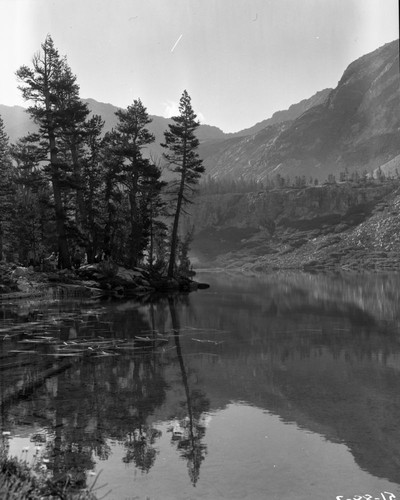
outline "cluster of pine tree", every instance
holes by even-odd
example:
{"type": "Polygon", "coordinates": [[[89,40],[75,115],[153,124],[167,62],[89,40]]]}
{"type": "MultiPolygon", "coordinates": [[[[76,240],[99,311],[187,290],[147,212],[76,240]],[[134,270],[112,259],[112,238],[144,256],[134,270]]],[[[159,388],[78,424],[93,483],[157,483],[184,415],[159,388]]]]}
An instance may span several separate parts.
{"type": "Polygon", "coordinates": [[[180,215],[204,169],[196,151],[199,143],[194,131],[200,125],[192,108],[190,96],[184,91],[180,100],[179,115],[172,118],[172,122],[165,134],[165,164],[173,173],[173,179],[167,183],[161,179],[161,166],[145,154],[145,148],[155,140],[147,128],[151,120],[140,98],[126,109],[117,111],[118,124],[111,132],[103,133],[104,122],[99,115],[91,116],[88,107],[79,97],[79,87],[65,57],[60,57],[51,37],[47,36],[38,53],[33,58],[31,67],[23,66],[16,72],[23,97],[30,105],[27,111],[38,127],[38,132],[22,138],[15,144],[10,144],[0,117],[0,257],[24,263],[42,258],[52,253],[57,254],[59,268],[68,268],[85,254],[89,263],[101,258],[108,258],[122,265],[133,267],[145,261],[150,266],[167,271],[169,276],[174,276],[178,267],[180,242],[178,232],[180,215]],[[172,219],[172,228],[167,227],[172,219]]]}

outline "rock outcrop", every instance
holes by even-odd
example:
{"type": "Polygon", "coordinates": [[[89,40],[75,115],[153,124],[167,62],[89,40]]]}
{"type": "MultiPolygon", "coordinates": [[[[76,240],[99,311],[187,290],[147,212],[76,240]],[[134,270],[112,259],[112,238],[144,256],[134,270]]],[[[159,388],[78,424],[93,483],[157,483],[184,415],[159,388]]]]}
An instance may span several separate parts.
{"type": "Polygon", "coordinates": [[[274,268],[400,268],[400,187],[398,179],[384,182],[370,180],[362,184],[344,183],[297,189],[290,188],[242,194],[212,195],[199,197],[189,224],[194,224],[196,231],[192,247],[193,256],[199,260],[198,266],[210,265],[225,267],[242,267],[250,269],[267,270],[274,268]]]}
{"type": "Polygon", "coordinates": [[[131,298],[143,300],[157,293],[172,293],[181,292],[185,293],[204,288],[209,288],[207,284],[197,282],[184,276],[169,278],[156,272],[141,268],[128,269],[108,261],[92,264],[83,265],[79,269],[73,270],[66,269],[44,272],[38,268],[18,266],[15,264],[2,261],[0,265],[0,299],[11,298],[25,298],[33,296],[56,297],[60,298],[73,297],[86,297],[99,298],[110,297],[118,299],[131,298]]]}

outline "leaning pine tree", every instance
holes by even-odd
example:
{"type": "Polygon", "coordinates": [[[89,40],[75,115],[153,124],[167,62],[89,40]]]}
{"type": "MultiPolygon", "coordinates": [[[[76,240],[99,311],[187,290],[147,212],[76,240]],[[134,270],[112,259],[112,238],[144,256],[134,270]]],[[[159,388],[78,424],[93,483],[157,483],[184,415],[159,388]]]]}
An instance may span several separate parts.
{"type": "Polygon", "coordinates": [[[182,95],[179,104],[179,115],[171,118],[173,122],[169,126],[169,130],[164,133],[165,137],[165,143],[161,145],[168,150],[163,155],[167,162],[171,171],[178,174],[176,181],[170,184],[173,186],[173,198],[175,205],[175,211],[173,217],[173,223],[170,247],[170,254],[168,268],[168,277],[173,277],[175,269],[176,256],[178,243],[178,236],[179,220],[184,205],[190,203],[190,196],[194,191],[193,186],[197,184],[202,174],[205,170],[196,150],[200,142],[194,133],[200,124],[196,119],[197,117],[192,108],[190,96],[185,89],[182,95]]]}

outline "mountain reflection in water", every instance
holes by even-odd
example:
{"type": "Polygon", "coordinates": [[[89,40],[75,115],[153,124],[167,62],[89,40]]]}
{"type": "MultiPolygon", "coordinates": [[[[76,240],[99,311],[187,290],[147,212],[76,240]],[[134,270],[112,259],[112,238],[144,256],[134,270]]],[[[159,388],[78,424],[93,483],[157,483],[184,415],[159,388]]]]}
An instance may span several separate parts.
{"type": "Polygon", "coordinates": [[[290,273],[252,277],[213,273],[199,278],[210,283],[212,288],[187,295],[160,298],[152,303],[56,301],[2,304],[0,340],[1,431],[11,432],[10,452],[21,455],[21,447],[31,442],[31,461],[35,443],[41,447],[35,461],[44,460],[50,473],[60,477],[70,473],[79,487],[90,483],[92,474],[102,469],[102,479],[112,491],[107,498],[210,498],[254,498],[311,499],[368,494],[374,497],[387,490],[400,497],[400,346],[399,341],[400,297],[400,275],[318,275],[290,273]],[[57,359],[46,340],[31,345],[20,340],[49,336],[65,341],[97,338],[127,340],[126,348],[110,356],[57,359]],[[146,336],[145,349],[137,351],[129,346],[146,336]],[[156,346],[160,338],[169,341],[156,346]]]}

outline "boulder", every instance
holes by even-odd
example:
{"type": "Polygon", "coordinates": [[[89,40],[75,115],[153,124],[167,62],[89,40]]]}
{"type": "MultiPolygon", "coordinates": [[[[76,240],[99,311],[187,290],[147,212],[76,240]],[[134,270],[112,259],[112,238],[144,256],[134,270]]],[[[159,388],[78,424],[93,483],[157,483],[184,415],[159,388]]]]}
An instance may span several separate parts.
{"type": "Polygon", "coordinates": [[[24,277],[19,277],[16,282],[18,290],[25,293],[29,293],[33,291],[34,291],[34,286],[24,277]]]}
{"type": "Polygon", "coordinates": [[[32,274],[32,272],[29,268],[20,266],[18,266],[12,271],[11,275],[13,279],[16,279],[20,277],[26,277],[31,274],[32,274]]]}
{"type": "Polygon", "coordinates": [[[143,275],[141,271],[134,269],[127,269],[123,267],[119,266],[118,267],[116,277],[125,281],[129,283],[135,282],[138,278],[143,278],[143,275]]]}

